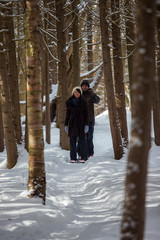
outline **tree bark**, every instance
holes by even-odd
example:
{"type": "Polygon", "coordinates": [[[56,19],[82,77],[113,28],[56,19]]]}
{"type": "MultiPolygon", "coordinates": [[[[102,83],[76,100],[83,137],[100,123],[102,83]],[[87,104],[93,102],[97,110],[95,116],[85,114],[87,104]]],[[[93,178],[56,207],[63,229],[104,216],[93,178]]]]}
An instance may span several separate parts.
{"type": "Polygon", "coordinates": [[[144,233],[145,217],[146,182],[147,176],[148,154],[150,145],[151,127],[151,117],[152,95],[152,89],[155,71],[155,63],[154,65],[155,57],[155,35],[154,31],[155,27],[155,0],[152,1],[148,0],[139,0],[137,7],[137,22],[136,26],[137,32],[137,44],[136,59],[134,67],[134,81],[132,85],[133,87],[133,105],[132,124],[130,148],[128,158],[125,192],[124,208],[123,212],[121,228],[121,240],[127,240],[131,239],[138,240],[143,240],[144,233]]]}
{"type": "Polygon", "coordinates": [[[109,43],[109,36],[108,31],[109,27],[108,23],[105,19],[106,15],[106,6],[107,0],[99,0],[100,16],[101,33],[102,41],[102,52],[103,56],[104,72],[104,77],[105,85],[107,93],[107,99],[109,115],[110,125],[112,138],[114,153],[115,159],[120,159],[123,155],[123,149],[122,142],[119,125],[118,116],[116,108],[115,98],[113,85],[112,74],[111,64],[110,49],[108,45],[109,43]]]}
{"type": "Polygon", "coordinates": [[[58,105],[59,103],[58,110],[59,119],[60,131],[60,146],[64,149],[69,149],[69,140],[66,133],[65,132],[64,127],[65,123],[66,107],[65,103],[67,98],[67,87],[66,89],[67,83],[67,67],[65,46],[65,42],[64,23],[64,8],[63,10],[64,5],[64,1],[62,1],[56,0],[56,7],[57,27],[57,35],[58,43],[57,41],[58,57],[59,60],[58,65],[58,74],[59,88],[58,93],[59,91],[59,96],[58,105]]]}
{"type": "Polygon", "coordinates": [[[73,18],[72,28],[73,40],[73,63],[72,61],[73,67],[73,79],[72,88],[76,86],[79,86],[80,82],[80,65],[79,48],[79,33],[78,16],[78,1],[80,0],[75,0],[72,2],[73,18]]]}
{"type": "MultiPolygon", "coordinates": [[[[0,152],[3,152],[4,150],[4,134],[3,127],[2,114],[1,99],[0,100],[0,152]]],[[[0,92],[1,94],[1,90],[0,88],[0,92]]]]}
{"type": "Polygon", "coordinates": [[[160,16],[159,18],[160,12],[160,4],[157,4],[157,9],[158,11],[157,16],[158,14],[157,21],[157,43],[158,47],[157,52],[157,65],[156,63],[157,71],[157,80],[159,81],[154,81],[154,85],[153,102],[153,114],[154,124],[154,128],[155,144],[158,146],[160,146],[160,64],[159,66],[160,58],[160,16]]]}
{"type": "Polygon", "coordinates": [[[40,38],[39,27],[41,22],[41,18],[40,13],[38,2],[37,0],[27,0],[26,3],[26,14],[25,25],[26,33],[25,31],[26,43],[26,64],[27,70],[26,68],[27,76],[27,110],[28,130],[29,152],[29,179],[28,181],[29,197],[33,197],[36,196],[42,198],[44,204],[45,203],[46,187],[45,169],[44,158],[44,142],[43,137],[42,114],[42,108],[41,97],[42,93],[41,82],[41,75],[40,52],[40,38]]]}
{"type": "Polygon", "coordinates": [[[119,57],[122,57],[121,40],[120,21],[120,11],[119,0],[111,0],[112,20],[112,33],[113,53],[113,61],[114,73],[115,87],[116,101],[116,105],[120,124],[122,139],[123,137],[123,142],[124,146],[127,146],[128,142],[128,132],[126,115],[125,96],[124,80],[123,67],[122,59],[119,57]]]}
{"type": "MultiPolygon", "coordinates": [[[[93,68],[93,47],[92,43],[93,45],[92,38],[92,23],[93,25],[92,15],[91,10],[92,12],[92,4],[89,4],[87,14],[87,48],[88,64],[88,71],[91,71],[93,68]]],[[[92,82],[93,78],[93,73],[91,73],[89,79],[88,78],[89,82],[91,80],[92,82]]]]}
{"type": "MultiPolygon", "coordinates": [[[[50,134],[51,130],[50,112],[50,102],[49,98],[50,92],[49,72],[49,57],[48,50],[46,46],[44,46],[44,65],[43,74],[44,80],[43,80],[45,84],[45,118],[46,136],[46,141],[49,145],[50,144],[51,138],[50,134]]],[[[46,19],[45,21],[44,19],[45,23],[44,21],[45,26],[45,30],[48,31],[48,23],[46,19]]],[[[48,47],[48,36],[46,35],[44,39],[45,39],[45,43],[48,47]]],[[[47,6],[48,0],[46,1],[44,1],[44,5],[47,9],[47,6]]],[[[44,16],[47,19],[48,19],[48,15],[46,12],[44,16]]]]}
{"type": "Polygon", "coordinates": [[[134,60],[135,42],[135,7],[133,1],[124,0],[125,4],[126,14],[126,34],[127,48],[128,62],[129,80],[130,89],[131,107],[131,113],[132,111],[132,91],[133,73],[133,65],[135,60],[134,60]]]}
{"type": "Polygon", "coordinates": [[[13,122],[14,127],[15,131],[15,137],[18,144],[21,144],[22,140],[21,138],[22,134],[21,125],[21,119],[19,98],[19,94],[18,75],[17,65],[16,52],[16,47],[14,39],[15,39],[14,32],[13,15],[12,11],[13,3],[11,3],[6,9],[6,18],[8,32],[6,36],[7,36],[6,41],[7,41],[6,44],[7,45],[9,49],[8,56],[8,69],[9,83],[11,99],[11,106],[13,122]]]}
{"type": "MultiPolygon", "coordinates": [[[[8,77],[6,65],[8,52],[7,51],[7,46],[5,46],[6,38],[8,33],[7,30],[7,19],[5,15],[5,14],[1,15],[0,16],[0,29],[2,29],[0,33],[0,42],[4,44],[0,44],[0,85],[1,93],[0,91],[1,97],[2,117],[4,133],[5,142],[7,155],[7,168],[10,169],[14,167],[16,165],[17,161],[18,154],[17,153],[17,148],[14,133],[14,128],[12,120],[11,106],[10,104],[8,80],[7,75],[8,77]]],[[[2,6],[3,2],[1,5],[2,6]]]]}
{"type": "MultiPolygon", "coordinates": [[[[158,87],[158,82],[156,79],[153,83],[153,87],[152,102],[153,116],[153,120],[154,136],[154,140],[156,145],[159,146],[160,146],[160,106],[159,97],[158,92],[159,94],[158,87]]],[[[156,76],[156,71],[154,75],[156,76]]]]}

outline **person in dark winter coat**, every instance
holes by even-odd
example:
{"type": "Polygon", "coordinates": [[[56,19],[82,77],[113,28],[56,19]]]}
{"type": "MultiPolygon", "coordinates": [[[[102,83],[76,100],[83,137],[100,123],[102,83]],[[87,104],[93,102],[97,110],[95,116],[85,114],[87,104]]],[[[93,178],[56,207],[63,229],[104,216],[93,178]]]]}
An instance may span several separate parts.
{"type": "Polygon", "coordinates": [[[93,156],[94,152],[93,135],[94,131],[95,117],[94,110],[94,106],[95,102],[97,105],[100,101],[100,97],[96,94],[92,88],[90,88],[90,84],[89,84],[88,80],[83,80],[81,84],[81,87],[83,92],[82,96],[84,97],[87,102],[88,107],[89,121],[89,130],[87,134],[87,153],[88,157],[93,156]]]}
{"type": "Polygon", "coordinates": [[[77,160],[77,142],[78,140],[80,150],[81,152],[81,157],[80,162],[84,162],[87,160],[86,141],[86,135],[89,129],[88,122],[88,108],[86,100],[82,97],[82,89],[79,87],[75,87],[72,92],[72,96],[66,101],[66,106],[67,110],[66,113],[65,126],[65,130],[70,138],[70,156],[71,162],[76,162],[77,160]]]}

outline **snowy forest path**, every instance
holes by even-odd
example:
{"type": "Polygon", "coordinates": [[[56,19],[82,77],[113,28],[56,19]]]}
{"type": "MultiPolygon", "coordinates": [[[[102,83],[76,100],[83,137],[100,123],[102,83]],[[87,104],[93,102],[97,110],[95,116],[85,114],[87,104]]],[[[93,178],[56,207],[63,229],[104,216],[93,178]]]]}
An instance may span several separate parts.
{"type": "MultiPolygon", "coordinates": [[[[102,123],[96,123],[95,128],[95,155],[83,164],[77,163],[69,163],[69,151],[62,150],[59,146],[58,140],[53,137],[54,147],[48,145],[46,154],[47,158],[46,168],[47,176],[47,189],[46,204],[52,205],[54,209],[58,208],[58,211],[61,223],[60,231],[54,234],[54,239],[86,239],[89,231],[91,235],[93,229],[97,228],[97,233],[103,229],[105,223],[107,232],[107,223],[115,225],[120,220],[123,198],[124,174],[125,163],[124,159],[120,162],[113,159],[111,144],[109,141],[106,149],[107,155],[104,155],[104,150],[100,141],[101,137],[106,144],[108,140],[102,123]],[[117,185],[119,185],[118,192],[117,191],[117,185]],[[101,136],[104,132],[105,137],[101,136]],[[102,156],[101,154],[102,149],[102,156]]],[[[56,133],[51,136],[58,136],[58,134],[56,133]]],[[[52,131],[58,131],[56,128],[52,131]]]]}
{"type": "MultiPolygon", "coordinates": [[[[52,139],[51,144],[45,143],[45,153],[46,189],[46,204],[42,205],[41,199],[35,198],[29,199],[27,187],[28,179],[28,153],[24,150],[24,146],[19,146],[19,158],[15,167],[11,170],[5,169],[6,161],[6,156],[5,152],[1,154],[0,173],[0,229],[1,239],[6,240],[15,240],[19,239],[24,240],[94,240],[106,240],[106,235],[108,240],[114,240],[119,238],[119,231],[124,193],[124,184],[126,172],[127,153],[121,160],[114,160],[107,111],[96,118],[94,137],[95,152],[94,157],[89,159],[85,164],[71,164],[69,161],[69,151],[62,150],[59,145],[59,131],[52,122],[52,139]]],[[[149,164],[147,203],[147,225],[146,229],[148,237],[144,240],[152,239],[155,240],[160,239],[159,230],[159,196],[160,188],[158,184],[160,181],[160,174],[159,148],[153,142],[150,155],[149,164]],[[157,222],[154,221],[156,215],[157,222]]]]}

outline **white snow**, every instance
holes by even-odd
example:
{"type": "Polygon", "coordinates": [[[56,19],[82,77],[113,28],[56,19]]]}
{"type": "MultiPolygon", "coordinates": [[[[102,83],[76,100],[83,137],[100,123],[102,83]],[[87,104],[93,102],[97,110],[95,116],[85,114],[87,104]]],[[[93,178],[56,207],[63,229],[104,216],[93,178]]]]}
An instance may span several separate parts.
{"type": "MultiPolygon", "coordinates": [[[[45,144],[45,160],[47,185],[46,198],[46,205],[42,205],[40,199],[36,198],[31,199],[27,197],[28,165],[28,154],[21,145],[19,148],[19,157],[17,165],[11,170],[6,170],[6,152],[0,153],[0,240],[52,240],[119,240],[120,238],[120,225],[124,193],[124,185],[126,170],[127,151],[123,158],[118,161],[114,159],[113,154],[111,137],[107,110],[96,118],[94,139],[95,149],[95,155],[84,164],[73,164],[69,163],[69,151],[62,150],[59,146],[59,130],[55,127],[55,123],[52,123],[52,145],[45,144]]],[[[160,216],[160,148],[153,143],[152,144],[149,161],[146,208],[147,210],[145,236],[144,240],[160,240],[160,234],[159,228],[160,216]]],[[[130,114],[128,111],[128,125],[130,125],[130,114]]],[[[136,165],[131,168],[136,170],[136,165]]]]}
{"type": "Polygon", "coordinates": [[[141,147],[143,144],[142,140],[138,137],[136,136],[132,136],[130,144],[130,147],[135,147],[133,146],[141,147]]]}

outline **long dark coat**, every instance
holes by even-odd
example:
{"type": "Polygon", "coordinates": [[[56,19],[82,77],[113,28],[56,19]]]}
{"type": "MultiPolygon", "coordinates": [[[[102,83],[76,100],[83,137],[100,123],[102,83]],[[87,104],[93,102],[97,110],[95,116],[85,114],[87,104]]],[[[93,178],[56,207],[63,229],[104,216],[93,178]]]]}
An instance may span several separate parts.
{"type": "Polygon", "coordinates": [[[72,136],[83,137],[85,136],[85,132],[84,131],[85,125],[87,125],[89,124],[88,119],[88,108],[86,100],[81,96],[80,97],[80,102],[78,106],[74,105],[73,100],[74,96],[71,96],[66,102],[66,106],[67,110],[66,113],[65,126],[68,126],[69,128],[68,136],[70,137],[72,136]]]}
{"type": "Polygon", "coordinates": [[[95,93],[94,92],[92,88],[89,88],[87,91],[83,91],[83,95],[82,95],[87,102],[88,106],[89,122],[93,122],[93,123],[95,122],[94,107],[94,103],[98,104],[100,101],[100,97],[95,93]]]}

